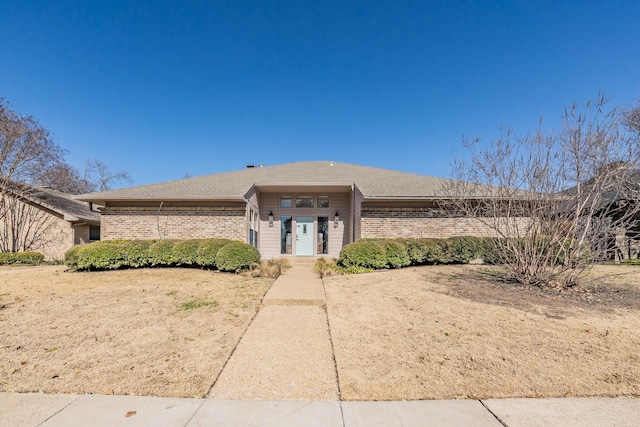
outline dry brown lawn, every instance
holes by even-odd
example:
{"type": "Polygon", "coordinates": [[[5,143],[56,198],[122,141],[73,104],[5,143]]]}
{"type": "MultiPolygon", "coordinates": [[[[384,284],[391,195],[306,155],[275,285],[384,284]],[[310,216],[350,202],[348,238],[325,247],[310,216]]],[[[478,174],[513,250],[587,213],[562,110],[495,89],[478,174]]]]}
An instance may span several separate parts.
{"type": "Polygon", "coordinates": [[[192,269],[150,269],[84,273],[67,273],[62,265],[36,267],[0,267],[0,391],[63,393],[123,394],[184,397],[205,396],[255,314],[258,304],[273,281],[192,269]]]}
{"type": "Polygon", "coordinates": [[[535,397],[640,395],[640,266],[599,266],[591,273],[591,284],[570,290],[545,292],[537,288],[525,288],[497,281],[490,266],[426,266],[395,271],[325,278],[329,318],[342,395],[344,400],[370,400],[535,397]]]}
{"type": "MultiPolygon", "coordinates": [[[[607,266],[595,268],[589,285],[563,291],[542,291],[537,288],[525,288],[496,280],[492,266],[432,266],[376,273],[325,278],[329,321],[343,400],[357,400],[585,396],[640,396],[640,266],[607,266]]],[[[272,281],[192,269],[151,269],[85,273],[65,273],[62,266],[0,268],[0,391],[120,394],[187,397],[205,397],[249,324],[272,281]]]]}

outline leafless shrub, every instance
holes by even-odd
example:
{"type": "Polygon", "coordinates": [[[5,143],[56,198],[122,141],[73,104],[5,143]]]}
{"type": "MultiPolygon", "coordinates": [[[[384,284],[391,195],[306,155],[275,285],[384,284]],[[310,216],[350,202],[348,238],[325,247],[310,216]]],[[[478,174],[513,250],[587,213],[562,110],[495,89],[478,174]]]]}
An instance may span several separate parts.
{"type": "Polygon", "coordinates": [[[277,278],[286,271],[290,267],[290,263],[288,259],[284,258],[264,260],[259,263],[251,264],[249,271],[251,276],[254,277],[273,278],[277,278]]]}
{"type": "Polygon", "coordinates": [[[337,268],[337,260],[333,259],[319,258],[314,264],[313,271],[317,273],[321,278],[339,274],[337,268]]]}
{"type": "Polygon", "coordinates": [[[581,106],[575,103],[565,109],[562,128],[558,131],[546,134],[539,130],[534,134],[520,137],[511,129],[503,130],[501,137],[485,148],[478,139],[464,142],[471,158],[456,163],[453,173],[455,180],[448,183],[443,190],[451,200],[444,205],[452,214],[474,218],[484,226],[487,235],[494,237],[495,252],[505,267],[508,277],[525,285],[559,286],[573,286],[591,265],[612,255],[616,250],[616,236],[622,235],[626,240],[637,225],[640,176],[640,148],[637,132],[632,131],[629,118],[638,115],[638,109],[622,114],[615,108],[610,107],[611,101],[601,93],[597,99],[581,106]]]}

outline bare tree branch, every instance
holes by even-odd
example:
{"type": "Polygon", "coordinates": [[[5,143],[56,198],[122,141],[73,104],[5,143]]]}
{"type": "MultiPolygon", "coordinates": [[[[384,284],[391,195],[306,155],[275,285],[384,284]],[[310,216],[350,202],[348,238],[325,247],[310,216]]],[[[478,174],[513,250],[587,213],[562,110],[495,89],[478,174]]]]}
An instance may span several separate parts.
{"type": "Polygon", "coordinates": [[[105,191],[111,189],[114,184],[121,181],[131,182],[132,180],[128,172],[125,171],[111,172],[108,166],[103,162],[97,159],[88,160],[87,162],[85,170],[85,179],[96,184],[99,191],[105,191]]]}
{"type": "Polygon", "coordinates": [[[59,162],[41,173],[36,183],[41,186],[49,187],[58,191],[70,194],[81,194],[95,191],[97,187],[95,183],[88,180],[84,177],[81,177],[79,171],[74,167],[65,162],[59,162]]]}

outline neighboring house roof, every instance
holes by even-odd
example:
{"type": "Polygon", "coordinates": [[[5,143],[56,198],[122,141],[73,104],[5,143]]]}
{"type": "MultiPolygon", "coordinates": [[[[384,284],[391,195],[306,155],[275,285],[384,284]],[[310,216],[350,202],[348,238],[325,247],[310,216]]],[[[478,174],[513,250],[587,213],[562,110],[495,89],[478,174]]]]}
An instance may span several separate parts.
{"type": "Polygon", "coordinates": [[[372,167],[326,161],[306,161],[273,166],[257,167],[173,181],[81,195],[77,199],[102,203],[109,201],[144,200],[200,200],[204,199],[241,200],[254,185],[258,187],[301,186],[350,186],[355,184],[362,193],[365,199],[420,199],[445,197],[442,185],[450,181],[445,179],[372,167]]]}
{"type": "MultiPolygon", "coordinates": [[[[620,169],[613,180],[615,184],[603,189],[599,202],[598,208],[603,208],[614,203],[622,201],[638,201],[640,198],[640,169],[620,169]]],[[[561,198],[575,198],[578,191],[578,186],[574,186],[558,193],[561,198]]],[[[600,184],[593,179],[589,179],[582,184],[586,189],[584,191],[590,195],[592,191],[591,186],[600,184]]]]}
{"type": "Polygon", "coordinates": [[[38,205],[55,212],[63,216],[64,220],[72,222],[81,221],[99,224],[100,220],[100,213],[92,210],[90,204],[76,199],[72,195],[48,188],[44,187],[37,187],[21,183],[12,182],[7,188],[8,192],[14,195],[18,195],[33,204],[38,205]]]}

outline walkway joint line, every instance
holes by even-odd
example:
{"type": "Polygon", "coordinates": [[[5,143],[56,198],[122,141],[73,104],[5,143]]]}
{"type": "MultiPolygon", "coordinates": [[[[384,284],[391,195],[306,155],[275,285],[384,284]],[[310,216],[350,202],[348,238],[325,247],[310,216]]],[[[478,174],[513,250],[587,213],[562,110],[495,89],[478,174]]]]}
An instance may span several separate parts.
{"type": "Polygon", "coordinates": [[[38,424],[39,426],[45,423],[55,416],[61,412],[66,409],[78,399],[81,395],[77,395],[75,398],[63,407],[59,409],[59,410],[55,412],[50,416],[45,419],[42,423],[38,424]]]}
{"type": "MultiPolygon", "coordinates": [[[[328,314],[328,299],[325,285],[323,277],[321,275],[320,279],[322,283],[325,299],[324,309],[327,323],[327,327],[331,348],[331,352],[335,373],[338,395],[338,401],[341,402],[342,401],[341,388],[335,352],[331,329],[328,314]]],[[[342,416],[342,405],[340,405],[341,414],[342,416]]],[[[343,426],[344,424],[344,417],[343,419],[343,426]]]]}
{"type": "Polygon", "coordinates": [[[498,417],[483,401],[479,399],[480,400],[478,400],[485,409],[498,421],[501,425],[505,427],[510,427],[498,417]]]}

